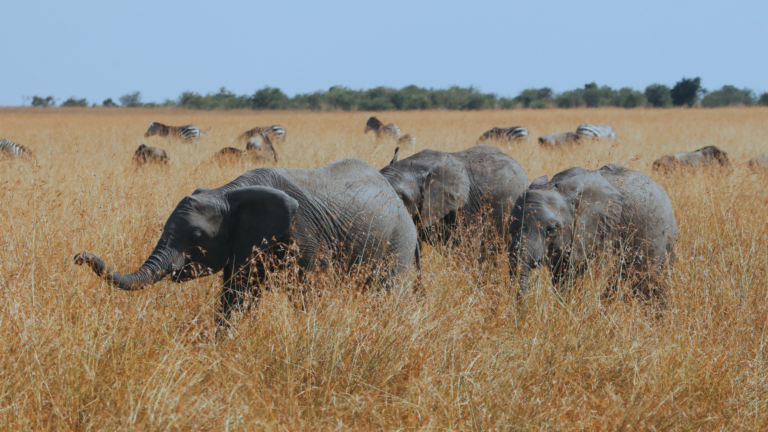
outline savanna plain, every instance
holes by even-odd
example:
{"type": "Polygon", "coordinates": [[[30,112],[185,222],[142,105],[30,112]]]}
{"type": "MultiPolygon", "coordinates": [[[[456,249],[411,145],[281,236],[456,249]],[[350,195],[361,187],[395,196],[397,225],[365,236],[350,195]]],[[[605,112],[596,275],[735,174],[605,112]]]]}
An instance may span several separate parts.
{"type": "Polygon", "coordinates": [[[367,113],[196,111],[153,109],[0,109],[0,135],[33,149],[35,159],[0,162],[0,430],[347,430],[762,430],[768,428],[768,175],[749,172],[746,161],[768,150],[768,108],[634,110],[602,109],[381,113],[378,117],[417,137],[417,143],[403,146],[401,158],[426,148],[455,151],[470,147],[490,127],[523,125],[531,132],[529,143],[497,145],[525,168],[530,180],[574,166],[596,169],[611,161],[648,174],[667,190],[678,222],[677,261],[672,271],[665,308],[625,298],[602,298],[606,278],[593,271],[563,290],[553,287],[544,268],[533,274],[529,293],[517,302],[504,251],[478,261],[478,242],[423,248],[423,294],[414,294],[412,281],[386,292],[360,289],[359,279],[327,271],[300,281],[290,269],[273,275],[257,309],[237,314],[231,328],[216,332],[220,277],[213,276],[181,284],[164,281],[134,294],[114,289],[72,259],[80,251],[94,252],[119,271],[135,271],[155,246],[165,221],[179,200],[199,187],[219,187],[256,165],[243,161],[219,165],[212,155],[253,126],[280,124],[287,129],[287,141],[276,144],[280,167],[312,168],[346,157],[360,158],[381,169],[391,158],[396,144],[362,134],[367,113]],[[663,155],[698,149],[713,144],[728,152],[733,168],[659,174],[651,170],[652,161],[663,155]],[[535,139],[541,134],[570,131],[584,123],[613,125],[621,142],[598,142],[561,150],[541,149],[535,139]],[[208,131],[197,144],[142,137],[151,120],[173,125],[194,124],[208,131]],[[169,167],[135,167],[131,156],[140,143],[167,149],[173,159],[169,167]]]}

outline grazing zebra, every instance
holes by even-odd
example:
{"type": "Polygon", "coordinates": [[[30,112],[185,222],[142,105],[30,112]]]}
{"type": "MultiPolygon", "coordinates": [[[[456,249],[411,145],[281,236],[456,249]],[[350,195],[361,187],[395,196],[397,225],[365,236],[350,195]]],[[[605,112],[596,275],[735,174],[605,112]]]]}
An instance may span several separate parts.
{"type": "Polygon", "coordinates": [[[215,159],[220,160],[234,159],[238,159],[244,156],[246,152],[243,150],[232,147],[225,147],[217,152],[214,156],[215,159]]]}
{"type": "Polygon", "coordinates": [[[416,137],[411,134],[407,134],[397,139],[399,144],[415,144],[416,142],[416,137]]]}
{"type": "Polygon", "coordinates": [[[286,131],[282,126],[278,125],[270,125],[272,126],[260,127],[256,127],[252,129],[245,132],[238,137],[238,140],[242,141],[246,141],[250,139],[256,135],[262,134],[266,134],[272,141],[284,141],[286,137],[286,131]]]}
{"type": "Polygon", "coordinates": [[[752,159],[748,162],[748,166],[751,170],[756,172],[768,170],[768,154],[761,154],[752,159]]]}
{"type": "Polygon", "coordinates": [[[600,125],[582,124],[577,128],[576,133],[586,138],[590,138],[599,140],[604,139],[612,140],[616,139],[616,134],[614,129],[609,126],[605,125],[600,125]]]}
{"type": "Polygon", "coordinates": [[[163,137],[173,137],[182,139],[186,141],[194,141],[200,138],[201,134],[201,130],[197,127],[192,125],[178,126],[167,126],[163,124],[155,122],[151,122],[149,128],[145,134],[145,138],[155,135],[163,137]]]}
{"type": "Polygon", "coordinates": [[[366,126],[364,132],[366,134],[370,131],[374,132],[377,138],[387,137],[389,138],[400,139],[400,130],[397,126],[393,124],[389,124],[385,125],[375,117],[370,117],[366,119],[366,126]]]}
{"type": "Polygon", "coordinates": [[[168,153],[164,150],[152,147],[148,147],[144,144],[141,144],[136,151],[133,158],[134,162],[138,165],[143,165],[149,163],[165,164],[166,165],[169,163],[170,157],[168,153]]]}
{"type": "Polygon", "coordinates": [[[252,137],[248,142],[246,146],[246,151],[252,155],[257,160],[272,160],[277,163],[278,158],[269,136],[265,132],[252,137]]]}
{"type": "Polygon", "coordinates": [[[729,167],[730,163],[726,152],[715,146],[708,146],[695,151],[665,156],[657,160],[653,164],[653,169],[664,171],[671,171],[680,166],[691,168],[697,168],[715,165],[716,164],[722,167],[729,167]]]}
{"type": "Polygon", "coordinates": [[[27,157],[31,156],[31,152],[23,146],[19,144],[13,142],[7,139],[0,139],[0,154],[3,154],[11,158],[14,158],[18,156],[23,156],[27,157]]]}
{"type": "Polygon", "coordinates": [[[513,126],[515,127],[503,128],[495,127],[485,132],[479,139],[481,142],[490,140],[527,141],[529,137],[528,129],[520,126],[513,126]]]}
{"type": "Polygon", "coordinates": [[[574,144],[580,142],[582,136],[580,134],[569,132],[558,134],[557,133],[545,135],[538,138],[539,144],[545,146],[564,146],[570,144],[574,144]]]}

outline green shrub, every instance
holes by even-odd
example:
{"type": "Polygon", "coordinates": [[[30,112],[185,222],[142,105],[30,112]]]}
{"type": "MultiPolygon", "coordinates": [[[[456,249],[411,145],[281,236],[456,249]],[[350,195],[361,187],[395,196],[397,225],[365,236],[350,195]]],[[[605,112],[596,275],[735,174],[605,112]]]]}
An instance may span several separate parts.
{"type": "Polygon", "coordinates": [[[618,94],[620,101],[620,106],[626,108],[630,108],[643,107],[647,105],[647,100],[645,95],[639,91],[633,89],[628,87],[625,87],[619,90],[618,94]]]}
{"type": "Polygon", "coordinates": [[[271,110],[284,109],[288,106],[289,98],[278,88],[274,88],[267,86],[253,93],[250,99],[250,106],[255,109],[269,109],[271,110]]]}
{"type": "Polygon", "coordinates": [[[141,103],[141,93],[138,91],[124,95],[119,98],[120,104],[124,107],[140,107],[144,104],[141,103]]]}
{"type": "Polygon", "coordinates": [[[103,106],[106,107],[114,107],[119,106],[110,98],[106,98],[102,103],[103,106]]]}
{"type": "Polygon", "coordinates": [[[88,103],[86,99],[85,98],[79,99],[78,99],[73,96],[66,100],[60,105],[63,107],[87,107],[88,103]]]}
{"type": "Polygon", "coordinates": [[[55,100],[53,96],[50,96],[43,98],[36,95],[32,98],[31,104],[32,106],[37,107],[51,107],[55,106],[55,100]]]}
{"type": "Polygon", "coordinates": [[[561,94],[556,97],[555,103],[558,108],[570,108],[586,106],[586,103],[583,98],[583,90],[579,89],[577,90],[567,91],[561,94]]]}
{"type": "Polygon", "coordinates": [[[764,92],[760,97],[757,102],[758,105],[767,106],[768,106],[768,92],[764,92]]]}
{"type": "Polygon", "coordinates": [[[670,90],[670,88],[664,85],[660,84],[653,84],[646,87],[645,92],[645,96],[649,104],[654,107],[667,107],[672,106],[672,100],[670,90]]]}
{"type": "Polygon", "coordinates": [[[700,94],[704,92],[701,86],[701,79],[698,77],[694,79],[690,79],[684,78],[680,81],[671,89],[670,94],[673,105],[678,106],[686,105],[691,107],[698,101],[700,94]]]}
{"type": "Polygon", "coordinates": [[[702,106],[707,107],[715,107],[740,105],[751,106],[755,104],[756,99],[752,90],[746,88],[744,89],[739,89],[730,85],[725,85],[720,89],[707,94],[702,101],[702,106]]]}

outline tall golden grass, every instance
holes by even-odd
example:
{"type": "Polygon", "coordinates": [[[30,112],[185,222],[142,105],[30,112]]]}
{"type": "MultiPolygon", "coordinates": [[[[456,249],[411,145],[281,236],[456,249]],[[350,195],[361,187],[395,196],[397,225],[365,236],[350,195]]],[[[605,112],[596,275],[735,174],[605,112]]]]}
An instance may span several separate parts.
{"type": "Polygon", "coordinates": [[[363,134],[366,113],[243,112],[78,108],[72,109],[0,109],[0,135],[33,149],[34,161],[0,161],[0,428],[7,430],[109,430],[416,429],[755,430],[768,428],[768,249],[766,176],[748,172],[745,161],[768,150],[768,109],[656,110],[586,109],[526,111],[382,113],[379,117],[418,137],[416,146],[402,149],[401,158],[425,148],[454,151],[472,146],[483,131],[495,126],[525,125],[533,137],[529,143],[500,146],[526,169],[531,180],[576,165],[594,169],[611,161],[648,174],[668,191],[677,214],[679,241],[667,307],[661,318],[639,302],[601,300],[604,280],[586,277],[578,289],[557,291],[542,271],[535,273],[524,310],[514,301],[503,253],[479,263],[472,247],[424,249],[424,297],[410,295],[408,289],[360,294],[344,276],[319,275],[306,281],[308,294],[298,295],[280,285],[264,295],[258,310],[242,314],[226,334],[214,337],[220,280],[215,276],[179,285],[164,281],[137,294],[111,289],[87,268],[73,265],[73,254],[87,249],[122,271],[135,270],[155,245],[167,217],[181,198],[200,186],[218,187],[254,166],[244,162],[220,166],[210,158],[248,128],[278,123],[287,128],[287,142],[277,145],[280,166],[310,169],[344,157],[359,157],[380,168],[390,160],[395,145],[363,134]],[[695,149],[714,144],[729,152],[734,169],[661,175],[651,172],[652,161],[662,155],[695,149]],[[571,131],[584,122],[613,125],[622,141],[590,144],[556,152],[538,148],[535,138],[546,133],[571,131]],[[195,145],[142,136],[150,121],[213,128],[195,145]],[[166,149],[172,156],[171,168],[134,167],[131,155],[141,142],[166,149]]]}

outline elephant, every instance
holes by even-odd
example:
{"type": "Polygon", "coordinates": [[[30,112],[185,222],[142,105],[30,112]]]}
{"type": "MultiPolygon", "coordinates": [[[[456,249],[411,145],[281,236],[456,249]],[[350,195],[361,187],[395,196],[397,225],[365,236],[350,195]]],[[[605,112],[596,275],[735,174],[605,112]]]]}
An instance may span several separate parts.
{"type": "Polygon", "coordinates": [[[469,221],[486,209],[491,210],[491,221],[498,234],[505,238],[508,224],[506,220],[516,199],[528,186],[528,178],[526,172],[516,161],[493,146],[480,144],[463,151],[453,153],[430,150],[424,150],[398,162],[399,146],[395,151],[392,161],[380,171],[400,197],[417,225],[421,240],[430,240],[429,234],[436,230],[442,233],[440,239],[447,242],[456,226],[459,214],[469,221]]]}
{"type": "Polygon", "coordinates": [[[554,286],[562,285],[570,275],[577,276],[586,270],[590,260],[598,258],[602,252],[618,255],[620,264],[613,276],[611,286],[615,288],[618,278],[631,279],[633,291],[642,299],[663,298],[668,270],[674,264],[677,229],[675,217],[670,200],[664,189],[646,175],[615,164],[608,164],[596,171],[575,167],[556,174],[550,181],[545,175],[533,181],[528,190],[516,200],[511,223],[512,240],[509,251],[511,280],[520,265],[520,295],[526,292],[530,271],[542,264],[548,265],[554,286]]]}
{"type": "Polygon", "coordinates": [[[660,171],[671,171],[680,166],[692,168],[696,168],[713,165],[717,164],[722,167],[729,167],[730,163],[727,153],[721,149],[715,146],[708,146],[695,151],[665,156],[657,160],[653,164],[653,169],[660,171]]]}
{"type": "Polygon", "coordinates": [[[248,171],[230,183],[215,189],[199,188],[181,200],[166,222],[162,235],[153,252],[136,272],[124,275],[109,267],[97,256],[84,252],[75,256],[76,265],[88,264],[96,274],[120,289],[131,291],[141,289],[170,275],[173,282],[182,282],[223,271],[224,288],[221,297],[222,320],[226,320],[233,308],[240,308],[249,289],[253,289],[256,300],[264,287],[265,274],[272,262],[284,267],[289,258],[294,258],[302,273],[313,268],[336,267],[347,273],[361,265],[372,267],[369,280],[378,280],[386,287],[402,279],[415,266],[420,269],[418,239],[415,227],[405,207],[380,173],[366,162],[355,159],[344,159],[316,169],[261,168],[248,171]]]}

